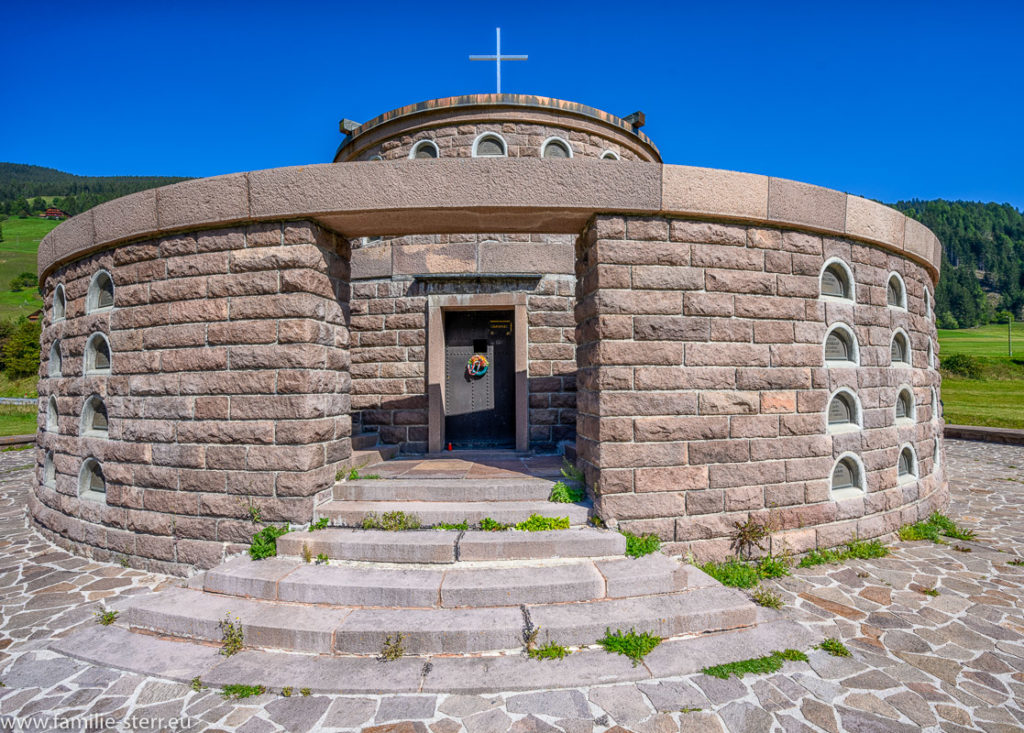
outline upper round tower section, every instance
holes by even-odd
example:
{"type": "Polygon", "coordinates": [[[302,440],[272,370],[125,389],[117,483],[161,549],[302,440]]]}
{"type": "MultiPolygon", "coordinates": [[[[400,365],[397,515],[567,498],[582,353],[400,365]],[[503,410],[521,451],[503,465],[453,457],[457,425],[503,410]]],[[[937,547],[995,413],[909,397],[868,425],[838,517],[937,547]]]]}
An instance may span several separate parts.
{"type": "Polygon", "coordinates": [[[621,118],[582,104],[538,96],[513,94],[475,94],[426,101],[392,110],[354,128],[342,120],[341,131],[347,135],[335,154],[334,162],[428,158],[504,157],[513,158],[566,158],[579,157],[661,163],[661,156],[652,141],[638,129],[643,121],[621,118]]]}

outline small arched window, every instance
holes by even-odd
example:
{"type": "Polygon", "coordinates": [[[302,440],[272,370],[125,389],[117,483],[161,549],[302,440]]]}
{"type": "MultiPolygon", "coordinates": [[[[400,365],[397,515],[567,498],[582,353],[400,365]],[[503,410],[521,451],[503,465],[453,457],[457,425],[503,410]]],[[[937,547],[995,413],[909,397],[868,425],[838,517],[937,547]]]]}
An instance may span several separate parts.
{"type": "Polygon", "coordinates": [[[62,357],[60,340],[56,339],[51,345],[49,352],[49,356],[47,364],[47,373],[49,377],[60,377],[62,374],[62,357]]]}
{"type": "Polygon", "coordinates": [[[559,158],[564,159],[573,157],[573,153],[570,144],[562,138],[552,137],[545,141],[542,146],[542,158],[559,158]]]}
{"type": "Polygon", "coordinates": [[[939,438],[933,438],[933,472],[937,470],[941,465],[941,446],[939,438]]]}
{"type": "Polygon", "coordinates": [[[435,142],[431,140],[421,140],[415,144],[410,152],[409,159],[435,159],[439,157],[439,150],[435,142]]]}
{"type": "Polygon", "coordinates": [[[901,277],[896,273],[891,273],[887,286],[887,303],[889,306],[906,309],[906,292],[904,283],[901,277]]]}
{"type": "Polygon", "coordinates": [[[826,364],[840,365],[845,364],[855,364],[857,360],[857,354],[856,341],[852,331],[847,327],[838,324],[830,330],[826,336],[824,351],[825,360],[826,364]]]}
{"type": "Polygon", "coordinates": [[[925,312],[926,318],[931,318],[932,314],[931,297],[929,289],[926,286],[924,289],[925,312]]]}
{"type": "Polygon", "coordinates": [[[862,492],[864,488],[864,479],[862,466],[857,458],[852,454],[844,454],[835,463],[831,477],[831,488],[834,498],[842,498],[862,492]]]}
{"type": "Polygon", "coordinates": [[[908,445],[902,448],[899,455],[898,464],[898,474],[900,481],[909,481],[917,478],[917,461],[912,447],[908,445]]]}
{"type": "Polygon", "coordinates": [[[57,401],[55,396],[51,395],[48,400],[47,405],[46,430],[49,432],[56,432],[58,428],[59,415],[57,401]]]}
{"type": "Polygon", "coordinates": [[[98,461],[94,458],[90,457],[83,463],[79,478],[79,496],[105,502],[106,488],[106,484],[102,469],[98,461]]]}
{"type": "Polygon", "coordinates": [[[912,421],[914,418],[914,399],[911,392],[908,388],[904,388],[899,391],[896,402],[896,417],[897,421],[912,421]]]}
{"type": "Polygon", "coordinates": [[[620,160],[619,154],[612,150],[606,150],[601,154],[600,159],[605,160],[620,160]]]}
{"type": "Polygon", "coordinates": [[[56,476],[54,460],[54,455],[52,451],[47,451],[44,456],[43,477],[43,481],[44,485],[51,487],[55,486],[56,480],[56,476]]]}
{"type": "Polygon", "coordinates": [[[108,418],[106,406],[99,395],[91,395],[87,400],[83,408],[81,434],[104,437],[108,435],[108,418]]]}
{"type": "Polygon", "coordinates": [[[472,153],[473,157],[505,157],[507,154],[507,147],[503,138],[495,133],[484,133],[477,138],[473,145],[472,153]]]}
{"type": "Polygon", "coordinates": [[[111,370],[111,352],[109,343],[102,333],[96,332],[87,341],[85,353],[85,372],[86,376],[108,374],[111,370]]]}
{"type": "Polygon", "coordinates": [[[114,285],[110,275],[106,270],[101,270],[95,274],[90,284],[87,295],[86,308],[87,313],[109,309],[113,307],[114,303],[114,285]]]}
{"type": "Polygon", "coordinates": [[[931,369],[935,368],[935,363],[934,348],[933,344],[929,338],[927,350],[927,368],[931,369]]]}
{"type": "Polygon", "coordinates": [[[52,315],[53,323],[65,319],[66,315],[66,296],[63,284],[58,284],[55,289],[53,298],[52,315]]]}
{"type": "Polygon", "coordinates": [[[855,428],[859,426],[859,411],[856,399],[852,393],[846,390],[840,390],[835,393],[828,404],[828,426],[829,432],[840,432],[848,428],[855,428]]]}
{"type": "Polygon", "coordinates": [[[826,264],[822,272],[820,286],[822,296],[853,300],[852,278],[849,269],[839,260],[834,260],[826,264]]]}
{"type": "Polygon", "coordinates": [[[897,331],[894,335],[891,344],[891,363],[896,364],[909,365],[909,346],[907,337],[902,331],[897,331]]]}
{"type": "Polygon", "coordinates": [[[940,417],[940,408],[937,390],[933,387],[931,387],[931,403],[932,419],[934,420],[940,417]]]}
{"type": "Polygon", "coordinates": [[[373,156],[369,159],[371,162],[376,161],[382,161],[383,159],[384,158],[380,155],[378,154],[373,156]]]}

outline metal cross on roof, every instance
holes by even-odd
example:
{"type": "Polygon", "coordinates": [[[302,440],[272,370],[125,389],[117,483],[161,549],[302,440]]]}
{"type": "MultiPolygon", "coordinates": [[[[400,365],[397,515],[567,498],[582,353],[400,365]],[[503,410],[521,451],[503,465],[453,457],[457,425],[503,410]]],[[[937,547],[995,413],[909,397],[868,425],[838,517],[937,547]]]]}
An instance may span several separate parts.
{"type": "Polygon", "coordinates": [[[528,60],[528,55],[501,55],[501,35],[499,26],[496,30],[497,43],[496,46],[496,53],[493,55],[469,55],[471,61],[496,61],[497,88],[497,94],[501,93],[501,61],[524,60],[528,60]]]}

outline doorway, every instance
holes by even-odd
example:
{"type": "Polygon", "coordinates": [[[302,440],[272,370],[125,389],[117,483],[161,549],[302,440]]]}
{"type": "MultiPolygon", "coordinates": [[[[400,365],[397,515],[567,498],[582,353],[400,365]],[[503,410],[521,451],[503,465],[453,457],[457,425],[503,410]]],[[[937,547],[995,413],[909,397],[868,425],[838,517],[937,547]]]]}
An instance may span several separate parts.
{"type": "Polygon", "coordinates": [[[444,393],[445,441],[451,443],[454,449],[516,448],[515,352],[514,315],[512,310],[456,311],[444,312],[444,393]]]}

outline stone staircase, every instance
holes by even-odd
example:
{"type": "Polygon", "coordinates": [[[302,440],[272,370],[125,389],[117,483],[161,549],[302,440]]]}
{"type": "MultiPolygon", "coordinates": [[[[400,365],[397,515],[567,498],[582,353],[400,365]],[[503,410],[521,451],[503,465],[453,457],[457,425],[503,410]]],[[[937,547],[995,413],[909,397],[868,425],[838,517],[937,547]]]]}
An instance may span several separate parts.
{"type": "Polygon", "coordinates": [[[350,459],[352,468],[359,469],[378,464],[384,461],[390,460],[398,456],[400,450],[398,444],[387,444],[379,442],[379,435],[375,432],[363,432],[351,436],[352,454],[350,459]]]}
{"type": "MultiPolygon", "coordinates": [[[[119,612],[114,627],[104,631],[118,640],[116,649],[101,644],[95,627],[56,643],[55,649],[71,656],[144,672],[152,663],[141,649],[159,646],[159,654],[176,660],[170,677],[187,679],[189,664],[206,669],[205,676],[242,674],[238,659],[249,660],[262,675],[274,663],[294,672],[309,660],[305,673],[317,678],[329,668],[345,690],[357,691],[372,678],[377,689],[428,689],[432,683],[475,692],[498,684],[509,690],[553,685],[547,675],[536,675],[537,665],[562,665],[562,687],[592,679],[596,671],[578,661],[583,655],[618,680],[637,676],[592,647],[607,629],[650,631],[668,640],[662,646],[685,656],[687,648],[706,649],[709,634],[746,641],[728,642],[719,662],[747,657],[751,642],[792,646],[801,629],[774,619],[740,592],[722,586],[696,568],[659,553],[636,559],[625,556],[625,537],[615,532],[587,526],[588,506],[546,502],[553,481],[537,477],[446,479],[435,474],[430,477],[345,481],[335,486],[334,499],[319,509],[336,526],[316,531],[297,530],[278,538],[278,557],[255,561],[240,556],[194,578],[184,586],[121,598],[109,606],[119,612]],[[355,528],[366,513],[399,510],[418,514],[424,526],[441,522],[477,524],[485,516],[503,522],[521,521],[532,514],[570,517],[570,529],[535,532],[425,529],[393,532],[355,528]],[[221,623],[227,616],[241,624],[247,651],[228,660],[207,654],[224,639],[221,623]],[[529,639],[534,643],[586,648],[561,661],[541,663],[522,654],[529,639]],[[386,638],[400,635],[405,654],[400,662],[368,667],[364,664],[381,654],[386,638]],[[327,564],[306,563],[302,556],[328,557],[327,564]],[[335,659],[340,668],[311,664],[335,659]],[[438,683],[436,668],[452,678],[438,683]],[[417,658],[420,668],[407,668],[417,658]]],[[[682,664],[673,656],[646,668],[646,676],[682,664]]]]}

